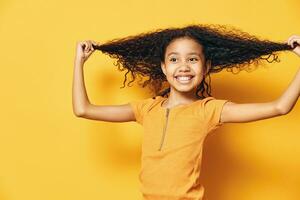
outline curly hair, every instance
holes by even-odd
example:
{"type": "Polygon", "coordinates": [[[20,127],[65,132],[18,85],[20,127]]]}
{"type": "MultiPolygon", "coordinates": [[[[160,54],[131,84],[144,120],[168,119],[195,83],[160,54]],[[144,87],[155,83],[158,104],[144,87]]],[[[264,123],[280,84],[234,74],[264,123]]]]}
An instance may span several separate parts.
{"type": "Polygon", "coordinates": [[[170,91],[170,86],[166,90],[163,84],[168,83],[166,78],[161,69],[161,64],[165,59],[165,52],[167,47],[174,39],[182,37],[188,37],[195,40],[203,47],[203,51],[206,61],[210,61],[210,68],[203,80],[197,87],[196,96],[200,98],[205,98],[204,92],[211,97],[210,78],[210,73],[216,73],[226,68],[227,71],[234,73],[234,68],[238,69],[238,72],[245,69],[248,73],[251,65],[256,67],[263,61],[271,63],[275,61],[279,62],[277,51],[288,50],[293,49],[289,44],[260,39],[254,36],[233,27],[222,25],[206,24],[192,24],[184,27],[173,27],[145,32],[137,35],[114,39],[103,44],[93,45],[94,49],[102,52],[118,60],[114,64],[121,71],[127,69],[123,86],[124,88],[127,79],[127,75],[130,71],[133,78],[127,85],[129,86],[135,79],[137,75],[140,79],[138,83],[145,77],[149,78],[143,82],[142,87],[150,84],[151,91],[156,95],[163,96],[168,95],[170,91]],[[201,92],[201,96],[199,96],[198,92],[201,92]],[[209,79],[207,84],[206,77],[209,79]]]}

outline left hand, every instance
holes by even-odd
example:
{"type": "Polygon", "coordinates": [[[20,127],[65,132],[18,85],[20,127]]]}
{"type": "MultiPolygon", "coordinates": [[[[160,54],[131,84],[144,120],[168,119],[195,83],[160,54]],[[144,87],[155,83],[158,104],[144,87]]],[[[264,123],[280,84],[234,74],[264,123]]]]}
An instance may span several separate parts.
{"type": "Polygon", "coordinates": [[[291,47],[295,49],[292,50],[292,51],[299,56],[300,56],[300,36],[296,35],[293,35],[289,37],[287,41],[287,44],[291,46],[291,47]],[[295,43],[299,44],[297,45],[297,47],[295,43]],[[295,46],[297,48],[294,48],[295,46]]]}

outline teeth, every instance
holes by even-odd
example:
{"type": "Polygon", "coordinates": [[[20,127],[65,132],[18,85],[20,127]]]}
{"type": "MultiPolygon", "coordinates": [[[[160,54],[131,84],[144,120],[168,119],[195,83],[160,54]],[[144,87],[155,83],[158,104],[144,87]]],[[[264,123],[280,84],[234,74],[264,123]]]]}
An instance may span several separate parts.
{"type": "Polygon", "coordinates": [[[184,80],[182,81],[186,80],[189,80],[193,77],[186,77],[180,76],[176,78],[179,80],[184,80]]]}

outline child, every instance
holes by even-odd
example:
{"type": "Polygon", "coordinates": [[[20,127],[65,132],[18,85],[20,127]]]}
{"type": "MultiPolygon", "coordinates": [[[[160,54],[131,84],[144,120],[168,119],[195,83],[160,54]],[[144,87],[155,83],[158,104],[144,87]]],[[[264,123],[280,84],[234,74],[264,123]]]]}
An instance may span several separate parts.
{"type": "Polygon", "coordinates": [[[269,62],[278,61],[278,57],[274,52],[284,50],[292,50],[300,57],[300,37],[295,35],[290,37],[286,43],[277,43],[266,40],[260,40],[253,36],[235,29],[228,30],[225,26],[201,25],[192,25],[181,28],[169,28],[111,41],[103,45],[93,41],[78,42],[75,60],[73,91],[73,109],[76,116],[96,120],[115,122],[135,121],[143,126],[144,132],[142,146],[142,164],[139,176],[140,188],[144,199],[151,200],[203,200],[204,192],[204,186],[199,182],[203,142],[206,136],[224,123],[235,122],[249,122],[283,115],[289,113],[295,104],[300,94],[300,69],[294,79],[281,97],[273,101],[264,103],[251,103],[239,104],[227,100],[214,98],[210,94],[210,85],[204,80],[212,73],[218,72],[225,68],[231,71],[235,67],[240,70],[252,63],[257,66],[259,62],[265,60],[269,62]],[[90,104],[87,97],[84,85],[82,72],[83,64],[96,49],[101,51],[118,60],[117,66],[122,66],[132,73],[132,77],[139,75],[150,78],[142,85],[150,84],[155,97],[139,100],[135,100],[123,105],[105,105],[98,106],[90,104]],[[168,88],[159,93],[164,82],[168,84],[168,88]],[[205,91],[209,96],[204,96],[205,91]]]}

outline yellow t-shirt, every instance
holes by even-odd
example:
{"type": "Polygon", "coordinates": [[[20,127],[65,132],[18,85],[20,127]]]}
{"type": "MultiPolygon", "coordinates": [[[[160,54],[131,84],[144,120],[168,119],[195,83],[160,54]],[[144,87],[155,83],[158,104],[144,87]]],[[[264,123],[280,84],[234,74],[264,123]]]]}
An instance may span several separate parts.
{"type": "Polygon", "coordinates": [[[224,124],[219,121],[223,106],[228,100],[215,99],[214,97],[207,97],[185,105],[178,105],[169,109],[161,106],[167,98],[160,96],[154,98],[149,98],[140,100],[136,100],[129,102],[133,109],[136,118],[136,122],[143,126],[143,130],[141,168],[139,175],[139,188],[143,196],[143,200],[203,200],[204,190],[203,185],[199,182],[203,142],[207,134],[224,124]]]}

